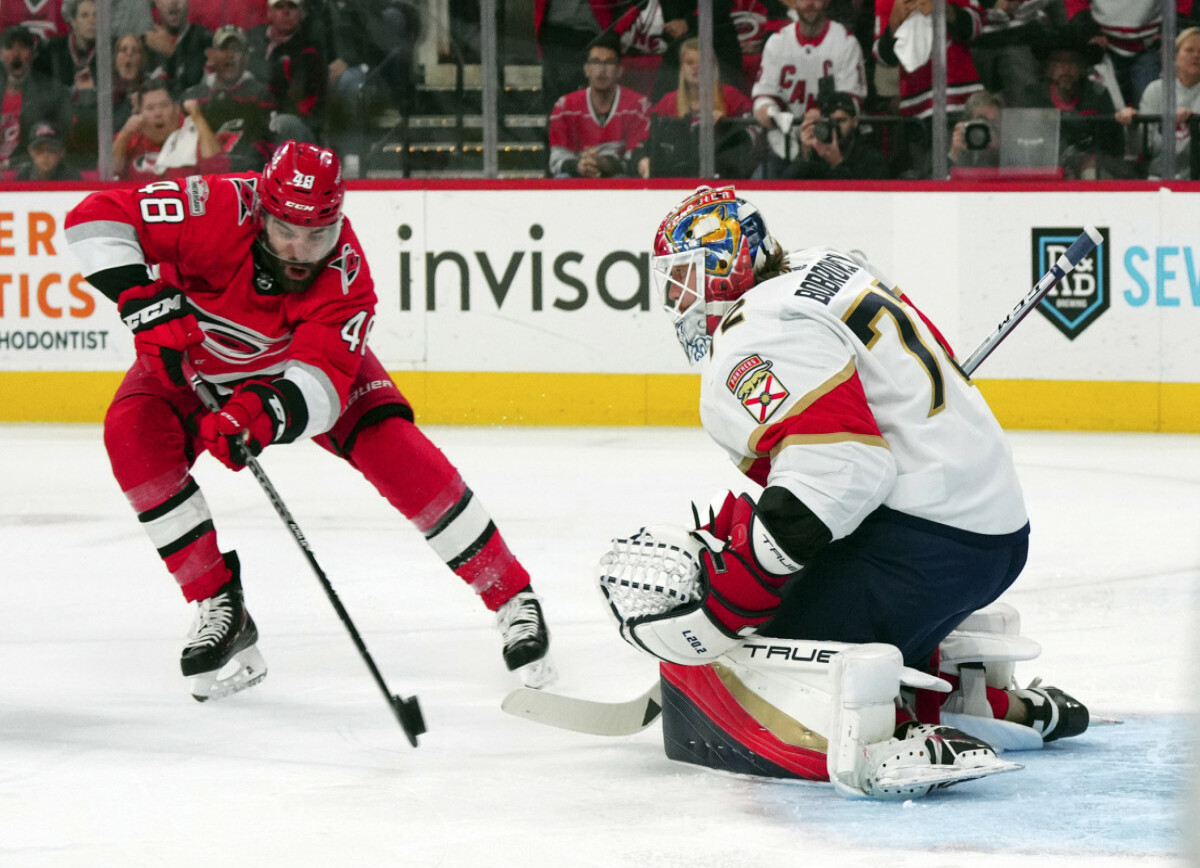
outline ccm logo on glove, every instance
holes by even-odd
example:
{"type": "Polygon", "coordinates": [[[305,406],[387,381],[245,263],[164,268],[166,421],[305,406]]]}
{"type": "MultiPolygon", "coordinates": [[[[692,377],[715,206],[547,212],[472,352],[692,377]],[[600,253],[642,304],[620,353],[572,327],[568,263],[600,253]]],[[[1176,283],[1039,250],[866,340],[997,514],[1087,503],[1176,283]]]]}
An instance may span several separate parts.
{"type": "Polygon", "coordinates": [[[169,385],[185,386],[182,364],[184,354],[190,347],[204,342],[204,335],[195,316],[188,311],[183,293],[175,288],[156,283],[151,285],[132,287],[121,294],[119,309],[123,321],[134,333],[135,348],[139,357],[160,380],[169,385]]]}

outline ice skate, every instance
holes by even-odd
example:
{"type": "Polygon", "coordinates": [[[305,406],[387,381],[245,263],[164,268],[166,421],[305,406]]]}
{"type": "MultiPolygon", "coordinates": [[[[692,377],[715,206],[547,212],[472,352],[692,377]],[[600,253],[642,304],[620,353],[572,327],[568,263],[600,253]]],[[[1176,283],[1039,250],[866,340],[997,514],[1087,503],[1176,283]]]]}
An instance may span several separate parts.
{"type": "Polygon", "coordinates": [[[1036,679],[1028,688],[1014,690],[1015,695],[1024,703],[1028,717],[1026,724],[1039,733],[1043,742],[1078,736],[1087,730],[1089,723],[1089,711],[1082,703],[1055,687],[1039,687],[1040,679],[1036,679]]]}
{"type": "Polygon", "coordinates": [[[890,799],[915,798],[952,785],[999,773],[1020,770],[1022,766],[998,758],[989,744],[951,727],[920,724],[912,721],[899,725],[892,740],[868,746],[867,753],[872,769],[864,785],[866,794],[876,798],[890,799]]]}
{"type": "Polygon", "coordinates": [[[517,673],[527,687],[544,687],[556,680],[557,674],[549,656],[549,633],[543,617],[539,598],[529,587],[515,595],[500,607],[496,614],[497,624],[503,636],[503,658],[508,669],[517,673]]]}
{"type": "Polygon", "coordinates": [[[198,601],[198,610],[180,661],[183,675],[191,679],[191,693],[198,702],[221,698],[253,686],[265,678],[267,671],[265,661],[255,646],[258,636],[256,626],[244,605],[242,588],[235,568],[234,577],[209,598],[198,601]]]}

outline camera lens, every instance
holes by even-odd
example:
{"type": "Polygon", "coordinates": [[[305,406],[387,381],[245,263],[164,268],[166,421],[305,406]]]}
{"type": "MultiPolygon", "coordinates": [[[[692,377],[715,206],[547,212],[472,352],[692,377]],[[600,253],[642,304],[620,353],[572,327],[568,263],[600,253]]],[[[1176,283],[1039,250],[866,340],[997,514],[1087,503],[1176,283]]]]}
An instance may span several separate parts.
{"type": "Polygon", "coordinates": [[[971,150],[982,150],[988,147],[991,141],[991,129],[986,121],[976,120],[966,123],[964,130],[964,136],[967,148],[971,150]]]}
{"type": "Polygon", "coordinates": [[[833,124],[829,119],[821,118],[814,121],[812,129],[815,138],[822,143],[828,144],[833,141],[833,124]]]}

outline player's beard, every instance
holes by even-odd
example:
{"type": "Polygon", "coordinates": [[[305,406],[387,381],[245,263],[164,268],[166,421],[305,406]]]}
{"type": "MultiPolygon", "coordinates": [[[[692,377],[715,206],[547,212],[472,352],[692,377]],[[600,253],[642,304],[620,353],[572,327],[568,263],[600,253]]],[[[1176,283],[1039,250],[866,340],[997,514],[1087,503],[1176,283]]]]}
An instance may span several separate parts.
{"type": "Polygon", "coordinates": [[[256,248],[260,255],[260,262],[270,274],[279,288],[288,293],[299,293],[308,289],[331,258],[332,252],[318,263],[301,263],[283,258],[271,251],[269,245],[260,237],[256,242],[256,248]]]}

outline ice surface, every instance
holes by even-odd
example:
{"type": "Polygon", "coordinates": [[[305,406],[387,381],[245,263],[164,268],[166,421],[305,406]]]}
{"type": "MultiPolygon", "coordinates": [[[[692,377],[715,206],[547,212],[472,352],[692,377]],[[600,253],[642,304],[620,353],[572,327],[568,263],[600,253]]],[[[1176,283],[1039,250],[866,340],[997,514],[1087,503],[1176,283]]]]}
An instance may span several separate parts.
{"type": "MultiPolygon", "coordinates": [[[[193,702],[176,661],[192,617],[109,474],[98,426],[0,426],[0,666],[0,866],[468,866],[885,866],[896,868],[1185,865],[1184,811],[1192,778],[1196,590],[1200,566],[1200,437],[1018,432],[1012,438],[1033,520],[1030,566],[1005,598],[1021,610],[1024,632],[1043,644],[1043,658],[1017,667],[1019,679],[1041,675],[1103,713],[1126,721],[1018,758],[1027,768],[908,803],[847,802],[822,786],[771,784],[718,775],[665,760],[657,725],[634,737],[609,740],[554,730],[504,715],[498,704],[513,682],[502,666],[492,618],[407,524],[353,471],[309,444],[267,450],[263,463],[309,540],[394,692],[419,695],[429,731],[410,749],[314,576],[251,476],[227,472],[205,456],[196,467],[226,548],[237,547],[270,675],[259,687],[218,703],[193,702]]],[[[460,467],[536,580],[553,631],[562,692],[606,700],[631,698],[651,684],[656,667],[620,642],[592,585],[590,572],[611,538],[653,521],[686,522],[689,502],[744,483],[700,430],[434,428],[430,435],[460,467]]]]}

